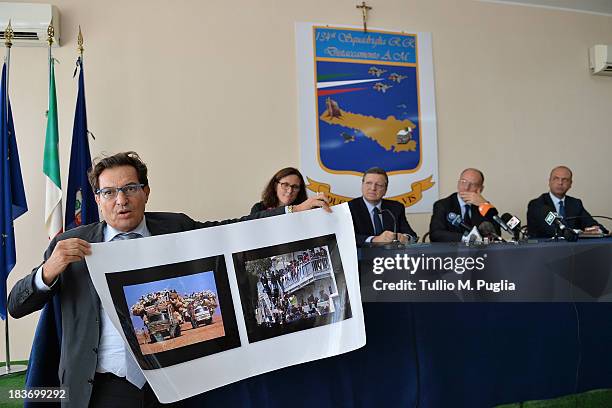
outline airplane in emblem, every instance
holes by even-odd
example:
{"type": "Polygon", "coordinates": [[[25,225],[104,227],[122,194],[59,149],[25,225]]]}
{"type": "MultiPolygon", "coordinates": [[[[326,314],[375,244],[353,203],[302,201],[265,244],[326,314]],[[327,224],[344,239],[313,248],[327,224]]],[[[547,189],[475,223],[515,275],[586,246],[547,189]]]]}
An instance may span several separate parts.
{"type": "Polygon", "coordinates": [[[374,83],[373,89],[379,92],[386,93],[387,90],[393,86],[391,85],[387,85],[383,83],[379,82],[378,81],[375,85],[374,83]]]}
{"type": "Polygon", "coordinates": [[[373,66],[369,68],[368,73],[369,74],[377,77],[381,77],[381,75],[388,71],[375,67],[377,66],[373,66]]]}
{"type": "Polygon", "coordinates": [[[354,142],[355,140],[355,136],[354,134],[352,135],[346,132],[341,132],[341,136],[343,137],[344,141],[344,143],[354,142]]]}
{"type": "Polygon", "coordinates": [[[406,109],[407,107],[407,105],[405,104],[400,104],[396,106],[397,108],[406,109]]]}
{"type": "Polygon", "coordinates": [[[406,76],[395,73],[391,73],[388,78],[390,80],[399,83],[404,79],[408,77],[406,76]]]}

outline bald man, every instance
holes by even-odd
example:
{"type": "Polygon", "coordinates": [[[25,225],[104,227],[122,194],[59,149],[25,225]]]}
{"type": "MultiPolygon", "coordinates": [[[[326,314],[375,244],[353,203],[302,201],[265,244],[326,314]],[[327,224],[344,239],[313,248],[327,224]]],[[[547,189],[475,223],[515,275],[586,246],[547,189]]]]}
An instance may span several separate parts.
{"type": "Polygon", "coordinates": [[[534,238],[549,238],[555,236],[555,225],[549,225],[544,221],[549,212],[555,212],[565,219],[565,223],[569,228],[584,230],[585,232],[602,233],[607,231],[595,221],[584,207],[580,199],[566,195],[572,185],[572,171],[566,166],[557,166],[551,170],[549,178],[549,192],[543,194],[539,197],[530,201],[528,205],[527,216],[528,234],[534,238]]]}
{"type": "MultiPolygon", "coordinates": [[[[464,223],[469,227],[478,226],[486,219],[479,214],[478,206],[488,202],[482,195],[484,188],[484,175],[480,170],[473,168],[467,168],[461,172],[457,185],[457,192],[434,203],[429,232],[431,242],[460,242],[464,232],[461,228],[452,225],[448,222],[447,217],[450,212],[461,215],[464,223]]],[[[498,235],[500,234],[499,227],[494,225],[497,230],[498,235]]]]}

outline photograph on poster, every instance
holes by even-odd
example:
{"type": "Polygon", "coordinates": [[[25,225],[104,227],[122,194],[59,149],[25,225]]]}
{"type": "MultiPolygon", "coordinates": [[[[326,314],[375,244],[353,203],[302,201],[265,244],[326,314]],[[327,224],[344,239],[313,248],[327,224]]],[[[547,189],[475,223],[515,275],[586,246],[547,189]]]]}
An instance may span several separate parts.
{"type": "Polygon", "coordinates": [[[143,369],[159,368],[198,358],[236,347],[240,345],[231,294],[229,288],[225,263],[223,255],[209,258],[105,275],[126,338],[143,369]]]}
{"type": "Polygon", "coordinates": [[[142,354],[150,354],[185,346],[223,336],[224,332],[221,311],[217,301],[217,291],[212,270],[197,274],[134,285],[124,287],[125,296],[131,315],[132,323],[142,354]]]}
{"type": "Polygon", "coordinates": [[[335,235],[324,236],[233,254],[234,261],[239,287],[240,297],[250,343],[337,322],[351,317],[351,310],[342,263],[335,235]]]}

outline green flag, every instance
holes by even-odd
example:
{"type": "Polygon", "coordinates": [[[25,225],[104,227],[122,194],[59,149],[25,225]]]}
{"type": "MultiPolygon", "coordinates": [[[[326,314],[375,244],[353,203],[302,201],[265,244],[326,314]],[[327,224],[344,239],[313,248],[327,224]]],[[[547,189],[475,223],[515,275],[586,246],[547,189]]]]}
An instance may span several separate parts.
{"type": "Polygon", "coordinates": [[[47,117],[47,125],[44,152],[43,171],[46,177],[45,225],[50,240],[63,231],[62,220],[63,222],[62,209],[62,195],[59,162],[59,151],[58,146],[59,138],[55,81],[54,72],[54,61],[51,56],[49,67],[50,67],[49,78],[49,103],[47,117]]]}

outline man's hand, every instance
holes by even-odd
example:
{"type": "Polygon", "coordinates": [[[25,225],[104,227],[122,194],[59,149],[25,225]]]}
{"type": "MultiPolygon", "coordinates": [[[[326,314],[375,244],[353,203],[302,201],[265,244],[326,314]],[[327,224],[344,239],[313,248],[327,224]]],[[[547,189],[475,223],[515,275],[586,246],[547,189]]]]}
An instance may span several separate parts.
{"type": "Polygon", "coordinates": [[[478,206],[488,201],[479,193],[477,192],[458,192],[459,197],[466,203],[472,205],[478,206]]]}
{"type": "Polygon", "coordinates": [[[586,227],[584,230],[585,233],[594,234],[602,234],[603,232],[599,226],[595,225],[596,226],[586,227]]]}
{"type": "Polygon", "coordinates": [[[42,278],[44,283],[49,287],[55,280],[66,268],[69,264],[83,259],[85,255],[91,254],[91,245],[87,242],[78,238],[73,238],[69,239],[63,240],[57,243],[51,255],[43,265],[42,278]]]}
{"type": "Polygon", "coordinates": [[[315,208],[322,208],[328,212],[332,212],[332,211],[328,204],[329,200],[324,193],[318,193],[314,196],[309,198],[301,204],[293,206],[293,212],[298,212],[308,210],[315,208]]]}
{"type": "MultiPolygon", "coordinates": [[[[395,234],[391,231],[385,231],[378,236],[374,236],[371,241],[374,242],[392,242],[395,238],[395,234]]],[[[407,243],[408,241],[405,235],[400,233],[397,234],[397,239],[402,243],[407,243]]]]}

